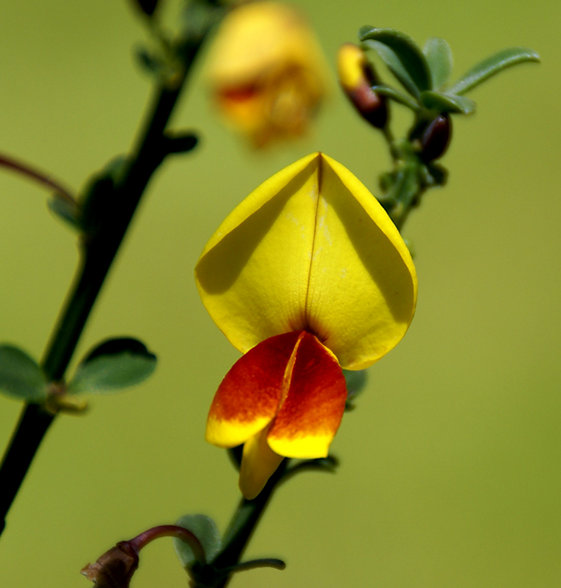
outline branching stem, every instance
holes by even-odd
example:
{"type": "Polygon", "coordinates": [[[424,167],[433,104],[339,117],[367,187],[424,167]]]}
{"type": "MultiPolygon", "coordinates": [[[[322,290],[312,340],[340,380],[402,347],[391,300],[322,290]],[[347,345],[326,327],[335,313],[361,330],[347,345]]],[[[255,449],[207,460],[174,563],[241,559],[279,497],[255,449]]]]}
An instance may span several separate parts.
{"type": "MultiPolygon", "coordinates": [[[[93,307],[149,181],[167,154],[162,148],[165,143],[165,131],[188,74],[213,22],[209,18],[206,28],[191,38],[187,38],[179,47],[183,68],[171,85],[162,81],[157,87],[141,133],[122,176],[114,187],[114,200],[117,204],[112,210],[112,220],[84,248],[74,283],[46,349],[42,362],[42,368],[50,381],[62,380],[93,307]]],[[[18,492],[37,450],[56,415],[49,412],[43,407],[35,404],[27,404],[24,409],[0,467],[0,534],[5,525],[5,518],[18,492]]],[[[59,190],[60,186],[27,168],[26,173],[59,190]]],[[[11,167],[20,171],[22,167],[11,160],[11,167]]]]}

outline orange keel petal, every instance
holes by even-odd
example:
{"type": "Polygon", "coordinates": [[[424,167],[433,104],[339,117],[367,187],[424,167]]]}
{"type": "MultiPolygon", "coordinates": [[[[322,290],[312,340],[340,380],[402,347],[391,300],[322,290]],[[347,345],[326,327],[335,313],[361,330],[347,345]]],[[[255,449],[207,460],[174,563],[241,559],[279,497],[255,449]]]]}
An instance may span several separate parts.
{"type": "Polygon", "coordinates": [[[235,363],[219,386],[210,409],[207,423],[206,436],[207,441],[221,447],[233,447],[245,442],[268,425],[275,415],[281,400],[286,367],[299,337],[299,333],[293,332],[269,338],[250,350],[235,363]]]}
{"type": "Polygon", "coordinates": [[[269,446],[274,452],[287,457],[309,458],[327,457],[330,444],[340,424],[344,411],[347,394],[345,379],[335,356],[311,333],[301,332],[299,344],[291,361],[293,370],[285,378],[291,377],[284,391],[285,396],[278,412],[269,430],[267,438],[269,446]]]}

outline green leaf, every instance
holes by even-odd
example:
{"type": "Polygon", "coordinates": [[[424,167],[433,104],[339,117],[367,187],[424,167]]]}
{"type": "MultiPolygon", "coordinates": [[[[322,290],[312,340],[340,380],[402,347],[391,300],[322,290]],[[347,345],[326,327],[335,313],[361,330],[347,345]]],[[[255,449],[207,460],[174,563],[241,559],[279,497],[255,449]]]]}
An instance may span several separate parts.
{"type": "Polygon", "coordinates": [[[250,570],[267,567],[279,570],[283,570],[286,568],[286,564],[284,561],[277,558],[260,558],[258,559],[250,560],[242,562],[231,567],[230,569],[235,573],[242,571],[250,570]]]}
{"type": "Polygon", "coordinates": [[[152,75],[160,75],[165,67],[165,64],[163,64],[161,58],[148,48],[141,46],[136,49],[135,54],[138,62],[145,71],[152,75]]]}
{"type": "Polygon", "coordinates": [[[411,161],[407,163],[397,171],[396,180],[391,190],[392,194],[391,197],[404,208],[407,208],[412,205],[413,201],[419,192],[419,187],[418,170],[419,164],[411,161]]]}
{"type": "MultiPolygon", "coordinates": [[[[205,553],[206,561],[209,562],[219,553],[222,543],[219,531],[213,519],[203,514],[189,514],[182,517],[175,523],[193,533],[197,537],[201,544],[205,553]]],[[[185,568],[189,568],[195,563],[196,559],[194,554],[189,544],[177,538],[174,538],[174,544],[175,550],[182,564],[185,568]]]]}
{"type": "Polygon", "coordinates": [[[475,111],[475,102],[468,98],[463,96],[453,95],[448,93],[433,91],[426,91],[421,93],[419,101],[426,109],[443,113],[447,112],[451,113],[470,114],[475,111]]]}
{"type": "Polygon", "coordinates": [[[84,190],[80,205],[81,210],[80,223],[83,230],[91,235],[101,232],[102,228],[111,224],[115,218],[115,211],[121,205],[116,189],[126,169],[128,162],[125,156],[120,155],[115,157],[99,172],[91,177],[84,190]]]}
{"type": "Polygon", "coordinates": [[[348,370],[342,370],[346,381],[347,395],[345,410],[349,411],[354,409],[354,402],[356,398],[363,390],[367,382],[367,370],[350,371],[348,370]]]}
{"type": "Polygon", "coordinates": [[[505,69],[519,63],[530,62],[537,62],[540,60],[539,56],[535,51],[524,48],[507,48],[485,59],[472,68],[449,89],[449,93],[459,94],[463,94],[473,89],[487,79],[505,69]]]}
{"type": "Polygon", "coordinates": [[[419,93],[432,87],[432,82],[429,67],[424,55],[412,39],[404,34],[392,29],[367,27],[362,27],[359,32],[360,40],[376,51],[389,69],[403,85],[414,97],[418,97],[419,93]]]}
{"type": "Polygon", "coordinates": [[[68,199],[59,193],[55,193],[47,202],[49,209],[57,216],[72,226],[72,228],[79,230],[81,229],[81,212],[77,203],[68,199]]]}
{"type": "Polygon", "coordinates": [[[47,396],[47,382],[45,376],[36,361],[24,351],[15,346],[6,344],[0,345],[0,392],[10,396],[30,402],[37,402],[44,401],[47,396]]]}
{"type": "Polygon", "coordinates": [[[446,184],[448,174],[447,170],[443,166],[433,162],[429,162],[420,168],[421,178],[425,186],[442,186],[446,184]]]}
{"type": "Polygon", "coordinates": [[[444,39],[438,38],[431,38],[427,40],[423,49],[429,68],[431,75],[433,89],[439,89],[446,83],[450,75],[452,68],[452,53],[449,45],[444,39]]]}
{"type": "Polygon", "coordinates": [[[364,388],[366,384],[367,380],[367,370],[343,370],[343,374],[345,378],[346,382],[347,391],[349,395],[355,396],[361,392],[364,388]]]}
{"type": "Polygon", "coordinates": [[[154,372],[156,365],[156,356],[148,350],[142,342],[132,338],[118,338],[105,341],[92,350],[78,367],[74,376],[68,387],[69,394],[103,392],[124,388],[138,384],[147,379],[154,372]]]}
{"type": "Polygon", "coordinates": [[[381,95],[387,96],[393,100],[402,104],[406,106],[415,112],[419,111],[419,104],[414,100],[407,95],[389,86],[383,85],[376,85],[372,87],[373,91],[381,95]]]}

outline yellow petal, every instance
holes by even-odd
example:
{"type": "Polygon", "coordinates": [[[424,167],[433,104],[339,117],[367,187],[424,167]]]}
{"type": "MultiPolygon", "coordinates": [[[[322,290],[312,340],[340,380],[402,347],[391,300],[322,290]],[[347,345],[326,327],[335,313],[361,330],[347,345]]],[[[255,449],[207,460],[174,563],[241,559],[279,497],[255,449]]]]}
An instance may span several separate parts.
{"type": "Polygon", "coordinates": [[[362,369],[370,365],[394,347],[404,335],[412,319],[416,305],[417,285],[416,273],[410,254],[397,229],[382,207],[361,182],[343,166],[326,155],[322,155],[320,199],[318,203],[313,255],[310,273],[306,311],[308,325],[337,357],[342,367],[348,369],[362,369]]]}
{"type": "Polygon", "coordinates": [[[273,452],[269,447],[267,443],[266,436],[266,428],[246,442],[244,446],[239,482],[240,489],[244,497],[251,500],[259,494],[267,482],[270,477],[276,470],[282,461],[283,457],[273,452]]]}
{"type": "Polygon", "coordinates": [[[248,3],[235,8],[223,20],[210,51],[207,68],[211,83],[219,87],[244,85],[285,67],[285,64],[296,66],[300,65],[317,72],[318,84],[323,86],[327,68],[319,45],[312,31],[300,12],[293,7],[283,3],[266,1],[248,3]]]}
{"type": "Polygon", "coordinates": [[[351,43],[345,43],[339,49],[337,56],[337,67],[338,75],[341,85],[346,92],[350,92],[354,91],[358,88],[366,81],[364,71],[366,60],[365,54],[361,48],[351,43]]]}
{"type": "Polygon", "coordinates": [[[304,311],[314,232],[313,220],[317,204],[317,153],[300,160],[273,176],[246,198],[225,220],[207,244],[196,268],[196,280],[202,300],[210,315],[236,348],[244,353],[269,337],[291,331],[305,330],[304,311]]]}
{"type": "Polygon", "coordinates": [[[397,344],[404,334],[413,316],[416,298],[416,275],[410,255],[399,233],[383,209],[366,188],[343,166],[322,153],[314,153],[287,167],[260,186],[231,213],[208,243],[196,268],[197,284],[204,304],[212,317],[232,343],[243,352],[272,336],[291,331],[306,330],[316,334],[319,340],[334,353],[344,368],[361,369],[371,364],[397,344]]]}

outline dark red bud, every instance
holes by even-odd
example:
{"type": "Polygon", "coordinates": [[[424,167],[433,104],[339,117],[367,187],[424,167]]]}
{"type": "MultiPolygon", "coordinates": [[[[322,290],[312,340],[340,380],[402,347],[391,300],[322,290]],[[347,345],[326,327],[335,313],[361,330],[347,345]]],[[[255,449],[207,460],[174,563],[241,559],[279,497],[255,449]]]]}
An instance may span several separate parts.
{"type": "Polygon", "coordinates": [[[346,43],[339,48],[337,63],[339,79],[342,87],[360,115],[372,125],[380,129],[384,128],[388,119],[388,109],[385,96],[379,95],[370,88],[377,82],[373,67],[368,61],[364,52],[361,48],[350,43],[346,43]]]}
{"type": "Polygon", "coordinates": [[[387,123],[388,117],[388,111],[386,98],[376,93],[368,86],[364,85],[355,91],[350,97],[361,116],[376,128],[383,129],[387,123]]]}
{"type": "Polygon", "coordinates": [[[122,541],[105,553],[93,564],[89,564],[82,569],[81,573],[89,579],[93,581],[97,588],[128,588],[132,577],[138,566],[139,559],[137,551],[126,541],[122,541]]]}
{"type": "Polygon", "coordinates": [[[452,132],[451,120],[447,112],[439,115],[430,122],[423,132],[421,139],[421,158],[426,162],[432,161],[442,156],[446,151],[450,141],[452,132]]]}

